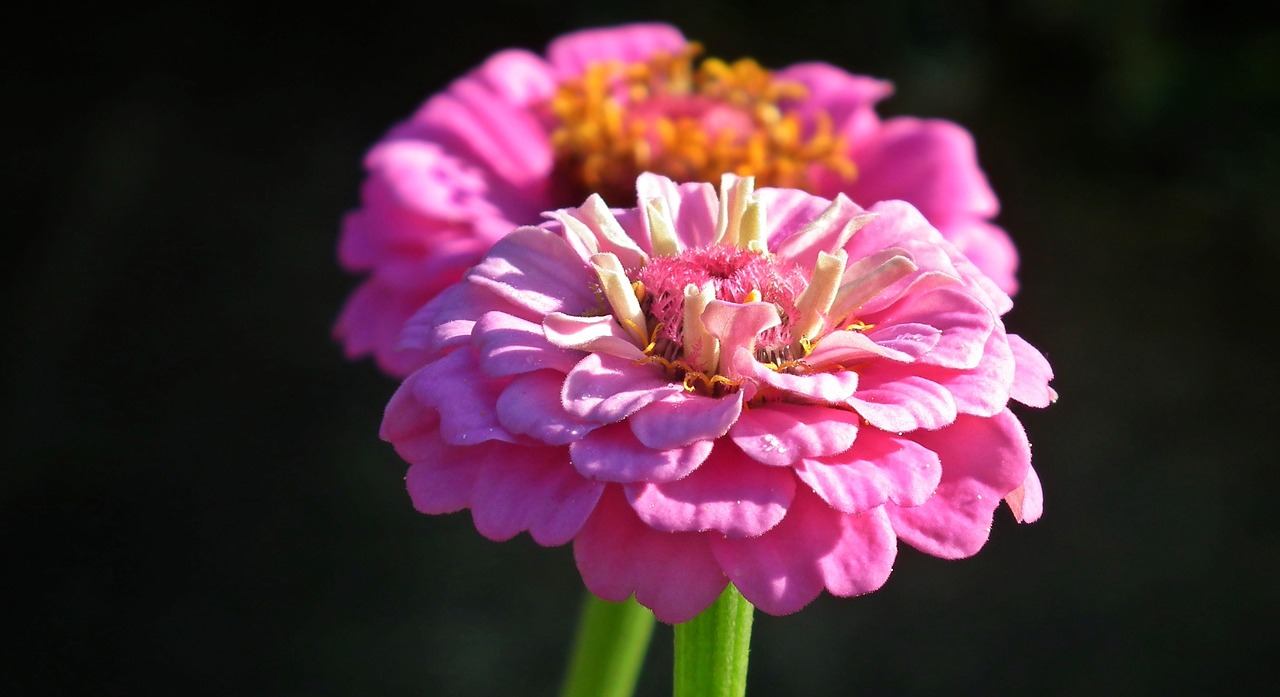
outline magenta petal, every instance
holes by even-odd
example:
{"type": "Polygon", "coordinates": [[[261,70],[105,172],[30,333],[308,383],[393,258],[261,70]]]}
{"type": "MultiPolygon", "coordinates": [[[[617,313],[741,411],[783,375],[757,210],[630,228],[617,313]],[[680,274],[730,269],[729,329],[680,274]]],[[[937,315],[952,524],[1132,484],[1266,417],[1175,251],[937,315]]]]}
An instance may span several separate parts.
{"type": "Polygon", "coordinates": [[[360,285],[346,302],[334,326],[333,335],[343,343],[346,356],[350,359],[372,353],[379,368],[393,376],[401,377],[406,376],[425,363],[432,354],[419,348],[400,345],[400,335],[405,323],[417,308],[414,301],[403,297],[394,290],[371,280],[360,285]]]}
{"type": "Polygon", "coordinates": [[[564,374],[549,369],[524,374],[517,377],[504,389],[496,404],[497,416],[502,425],[513,433],[530,436],[549,445],[566,445],[581,438],[599,425],[576,418],[564,411],[560,397],[564,374]]]}
{"type": "Polygon", "coordinates": [[[952,395],[958,413],[987,417],[993,416],[1006,408],[1009,397],[1009,389],[1014,373],[1014,361],[1004,332],[993,332],[988,339],[981,361],[974,369],[960,371],[918,364],[910,369],[918,375],[940,385],[952,395]]]}
{"type": "Polygon", "coordinates": [[[535,318],[537,314],[507,301],[487,289],[464,280],[449,287],[415,312],[404,324],[400,345],[405,348],[416,348],[434,353],[469,341],[476,320],[487,312],[496,311],[531,320],[535,318]]]}
{"type": "MultiPolygon", "coordinates": [[[[675,226],[675,230],[681,242],[688,248],[705,247],[714,243],[718,211],[718,199],[714,187],[704,182],[691,182],[678,185],[668,178],[650,173],[642,173],[636,181],[638,203],[642,206],[650,199],[662,199],[675,226]]],[[[643,225],[648,235],[648,221],[646,215],[643,225]]]]}
{"type": "Polygon", "coordinates": [[[876,366],[877,370],[867,370],[862,374],[859,391],[847,402],[870,424],[882,430],[897,433],[926,429],[940,428],[954,422],[958,412],[954,397],[946,388],[928,379],[902,371],[876,366]]]}
{"type": "Polygon", "coordinates": [[[489,440],[516,441],[515,436],[507,431],[498,420],[495,405],[505,383],[485,376],[479,371],[476,356],[464,349],[450,352],[442,358],[426,365],[415,374],[414,395],[422,404],[438,409],[441,421],[441,434],[446,442],[456,445],[470,445],[489,440]]]}
{"type": "Polygon", "coordinates": [[[580,352],[552,345],[546,338],[540,324],[499,312],[484,313],[473,329],[472,340],[482,371],[491,376],[497,377],[515,375],[542,369],[554,369],[566,374],[583,357],[580,352]]]}
{"type": "Polygon", "coordinates": [[[581,439],[570,444],[570,456],[574,466],[584,476],[605,481],[626,483],[642,481],[665,482],[682,478],[700,466],[712,451],[713,442],[699,441],[684,447],[661,450],[648,448],[638,441],[626,424],[612,424],[590,432],[581,439]]]}
{"type": "Polygon", "coordinates": [[[676,55],[685,48],[687,41],[678,29],[669,25],[657,23],[637,23],[616,27],[587,29],[562,36],[554,40],[546,50],[548,61],[555,67],[561,78],[579,77],[593,64],[609,61],[632,63],[646,60],[657,54],[676,55]]]}
{"type": "Polygon", "coordinates": [[[664,533],[653,530],[640,521],[616,487],[608,487],[591,516],[573,541],[574,557],[585,584],[592,593],[608,601],[621,602],[634,595],[639,603],[651,609],[659,620],[673,624],[689,621],[715,601],[727,585],[727,579],[710,551],[708,535],[696,533],[664,533]]]}
{"type": "Polygon", "coordinates": [[[1029,523],[1037,521],[1043,513],[1043,492],[1041,483],[1034,468],[1029,468],[1027,476],[1022,485],[1005,496],[1005,500],[1018,522],[1029,523]]]}
{"type": "Polygon", "coordinates": [[[1014,356],[1015,368],[1013,383],[1010,389],[1010,398],[1032,407],[1045,407],[1057,400],[1057,392],[1047,385],[1054,375],[1048,362],[1038,350],[1016,334],[1008,334],[1008,340],[1014,356]]]}
{"type": "Polygon", "coordinates": [[[671,395],[684,392],[682,385],[670,382],[662,373],[647,365],[637,365],[635,361],[602,354],[589,354],[568,373],[562,391],[565,409],[575,416],[600,423],[612,423],[620,421],[645,406],[671,395]]]}
{"type": "Polygon", "coordinates": [[[881,587],[890,575],[897,550],[894,533],[882,508],[873,509],[861,515],[847,515],[833,509],[804,487],[799,487],[786,517],[773,529],[760,537],[739,539],[719,537],[712,538],[713,552],[732,582],[752,604],[771,615],[785,615],[798,611],[818,596],[824,587],[835,596],[848,597],[868,593],[881,587]]]}
{"type": "Polygon", "coordinates": [[[914,506],[926,501],[938,485],[941,475],[941,466],[937,455],[915,442],[873,429],[863,428],[851,448],[844,453],[826,458],[801,460],[795,467],[798,477],[824,500],[839,511],[852,514],[862,513],[890,501],[902,506],[914,506]]]}
{"type": "Polygon", "coordinates": [[[721,441],[702,465],[688,476],[677,481],[661,483],[644,482],[625,486],[628,500],[642,521],[657,530],[669,532],[688,532],[716,530],[730,537],[751,537],[763,534],[782,520],[795,493],[795,477],[786,469],[761,465],[752,461],[727,442],[721,441]]]}
{"type": "Polygon", "coordinates": [[[468,280],[491,290],[499,296],[541,315],[557,311],[576,314],[599,305],[592,289],[596,284],[596,279],[583,262],[564,240],[546,229],[525,226],[513,231],[497,242],[481,262],[468,273],[468,280]]]}
{"type": "Polygon", "coordinates": [[[760,407],[746,410],[730,431],[730,438],[747,454],[754,459],[768,465],[787,466],[803,458],[823,457],[843,452],[852,445],[858,432],[859,415],[837,408],[773,402],[760,407]]]}
{"type": "Polygon", "coordinates": [[[569,465],[567,449],[560,447],[531,447],[504,445],[482,450],[475,455],[479,472],[472,495],[471,510],[477,530],[491,540],[504,541],[527,529],[535,541],[544,546],[562,545],[574,538],[594,508],[604,488],[604,484],[583,478],[569,465]]]}
{"type": "Polygon", "coordinates": [[[640,409],[628,419],[631,429],[639,441],[648,447],[658,450],[685,446],[700,440],[714,440],[724,435],[741,414],[743,401],[741,391],[716,398],[682,392],[671,394],[640,409]]]}
{"type": "Polygon", "coordinates": [[[1021,425],[1010,412],[1005,411],[993,418],[960,416],[953,425],[938,431],[923,431],[912,434],[912,439],[939,454],[943,469],[942,478],[933,496],[919,506],[907,508],[888,507],[894,529],[902,540],[928,554],[943,558],[964,558],[976,553],[989,537],[994,511],[1003,497],[1024,484],[1030,469],[1030,447],[1021,425]]]}

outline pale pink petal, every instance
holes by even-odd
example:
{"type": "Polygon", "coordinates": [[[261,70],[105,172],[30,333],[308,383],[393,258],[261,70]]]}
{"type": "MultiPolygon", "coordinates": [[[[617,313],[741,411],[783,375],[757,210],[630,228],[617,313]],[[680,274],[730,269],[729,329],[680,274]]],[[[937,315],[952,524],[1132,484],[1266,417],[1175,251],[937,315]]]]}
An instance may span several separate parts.
{"type": "Polygon", "coordinates": [[[1042,486],[1035,469],[1031,467],[1023,484],[1009,493],[1004,499],[1009,506],[1016,520],[1021,523],[1035,523],[1043,514],[1043,493],[1042,486]]]}
{"type": "Polygon", "coordinates": [[[763,611],[775,615],[785,615],[798,611],[818,596],[824,587],[835,596],[848,597],[867,593],[879,589],[889,577],[897,550],[894,533],[882,508],[876,508],[859,515],[844,514],[832,508],[803,486],[799,488],[784,520],[765,535],[753,538],[712,537],[712,550],[730,579],[748,601],[763,611]]]}
{"type": "MultiPolygon", "coordinates": [[[[703,182],[691,182],[678,185],[668,178],[650,173],[642,173],[636,183],[638,204],[643,205],[647,200],[661,198],[675,226],[675,231],[686,248],[692,248],[710,246],[715,239],[718,202],[716,191],[711,184],[703,182]]],[[[644,222],[646,238],[651,239],[646,215],[644,222]]]]}
{"type": "Polygon", "coordinates": [[[480,368],[485,374],[495,377],[515,375],[543,369],[553,369],[566,374],[583,357],[581,352],[552,345],[546,338],[540,324],[501,312],[486,312],[475,325],[471,336],[474,349],[478,356],[480,368]]]}
{"type": "MultiPolygon", "coordinates": [[[[989,338],[978,366],[968,370],[954,370],[921,364],[914,365],[909,370],[920,377],[927,379],[940,385],[950,392],[956,404],[957,413],[988,417],[992,416],[1004,410],[1008,402],[1014,373],[1014,361],[1006,334],[996,331],[989,338]]],[[[881,364],[870,368],[867,372],[881,372],[886,375],[894,372],[895,368],[881,364]]],[[[900,373],[905,372],[901,369],[895,369],[900,373]]]]}
{"type": "Polygon", "coordinates": [[[583,478],[569,465],[567,448],[507,446],[487,448],[474,454],[479,472],[472,495],[471,510],[476,529],[487,538],[502,542],[527,529],[536,542],[545,546],[561,545],[573,539],[594,508],[604,488],[604,484],[583,478]]]}
{"type": "Polygon", "coordinates": [[[720,341],[721,356],[733,356],[739,348],[745,349],[749,355],[754,352],[756,338],[762,331],[781,325],[781,320],[773,303],[755,302],[741,304],[718,300],[712,300],[703,311],[702,320],[708,332],[720,341]]]}
{"type": "Polygon", "coordinates": [[[642,482],[625,486],[628,500],[640,519],[656,530],[670,532],[689,532],[715,530],[730,537],[748,537],[761,535],[782,521],[795,492],[795,477],[784,468],[770,467],[753,462],[731,444],[721,441],[698,469],[676,482],[642,482]]]}
{"type": "Polygon", "coordinates": [[[542,320],[544,334],[550,343],[563,348],[596,353],[602,353],[634,361],[644,361],[646,356],[635,344],[635,340],[626,330],[622,328],[611,314],[597,316],[583,317],[561,313],[549,313],[542,320]]]}
{"type": "Polygon", "coordinates": [[[623,497],[618,487],[610,486],[605,491],[594,511],[574,540],[574,557],[585,584],[592,593],[608,601],[621,602],[634,595],[637,602],[651,609],[660,621],[675,624],[690,620],[714,602],[727,585],[727,579],[710,551],[708,535],[697,533],[666,533],[653,530],[640,521],[623,497]]]}
{"type": "Polygon", "coordinates": [[[659,450],[685,446],[700,440],[714,440],[726,434],[744,409],[741,391],[718,397],[711,397],[690,393],[673,393],[638,410],[627,421],[638,440],[647,447],[659,450]]]}
{"type": "Polygon", "coordinates": [[[499,421],[510,433],[529,436],[549,445],[566,445],[581,438],[599,425],[587,422],[564,411],[560,395],[565,374],[550,370],[542,370],[517,376],[502,392],[496,403],[496,412],[499,421]]]}
{"type": "Polygon", "coordinates": [[[594,275],[564,240],[548,230],[532,227],[523,227],[514,231],[496,243],[483,260],[470,271],[467,278],[470,282],[489,289],[497,295],[515,304],[541,314],[556,312],[579,314],[598,305],[598,300],[593,293],[594,275]]]}
{"type": "MultiPolygon", "coordinates": [[[[866,211],[843,195],[837,195],[826,208],[811,214],[807,220],[796,221],[791,224],[791,229],[785,235],[776,231],[768,244],[781,261],[798,264],[805,268],[813,268],[820,252],[831,253],[844,247],[852,235],[856,233],[857,224],[849,225],[853,220],[866,211]]],[[[767,210],[771,218],[774,212],[767,210]]],[[[812,199],[819,202],[824,199],[812,199]]]]}
{"type": "Polygon", "coordinates": [[[608,61],[618,61],[625,64],[644,61],[657,54],[676,55],[685,48],[687,41],[678,29],[669,25],[657,23],[637,23],[614,27],[583,30],[562,36],[554,40],[546,50],[547,59],[555,68],[561,79],[580,76],[592,64],[608,61]]]}
{"type": "Polygon", "coordinates": [[[804,362],[817,369],[839,368],[860,369],[864,364],[882,358],[897,362],[910,362],[924,354],[935,345],[940,332],[934,329],[922,327],[912,327],[911,335],[882,333],[884,345],[872,340],[865,334],[854,331],[835,331],[820,339],[804,362]]]}
{"type": "MultiPolygon", "coordinates": [[[[830,206],[832,202],[799,190],[793,189],[767,187],[756,190],[755,196],[765,211],[770,232],[770,243],[769,248],[773,250],[772,239],[784,240],[803,228],[820,215],[830,206]]],[[[809,260],[792,259],[802,264],[809,260]]],[[[812,258],[816,259],[816,249],[812,258]]],[[[833,251],[828,248],[820,251],[833,251]]]]}
{"type": "Polygon", "coordinates": [[[500,312],[531,321],[538,317],[537,313],[508,301],[486,288],[465,280],[449,287],[416,311],[404,324],[398,347],[423,350],[433,355],[443,350],[469,342],[476,320],[488,312],[500,312]]]}
{"type": "Polygon", "coordinates": [[[862,429],[852,447],[844,453],[820,459],[802,459],[795,467],[797,476],[830,505],[843,513],[858,514],[880,506],[889,501],[902,506],[920,505],[933,493],[941,478],[941,466],[936,454],[915,442],[873,429],[862,429]]]}
{"type": "Polygon", "coordinates": [[[1047,385],[1053,377],[1053,372],[1048,362],[1038,350],[1016,334],[1008,334],[1009,345],[1013,352],[1016,367],[1010,393],[1010,398],[1032,407],[1045,407],[1057,400],[1057,392],[1047,385]]]}
{"type": "Polygon", "coordinates": [[[957,369],[974,368],[981,359],[986,341],[996,327],[996,318],[988,307],[971,295],[958,288],[938,288],[922,293],[911,293],[881,313],[866,318],[877,326],[868,335],[874,340],[897,324],[934,326],[942,332],[935,345],[928,353],[917,360],[922,363],[957,369]]]}
{"type": "Polygon", "coordinates": [[[574,466],[583,476],[604,481],[627,483],[643,481],[656,482],[673,481],[684,477],[702,465],[713,449],[713,441],[697,441],[687,446],[663,450],[653,450],[639,442],[626,424],[611,424],[592,431],[570,445],[570,457],[574,466]]]}
{"type": "Polygon", "coordinates": [[[1010,412],[1006,411],[992,418],[960,416],[952,426],[936,431],[922,431],[911,434],[911,438],[939,455],[943,469],[942,478],[933,496],[919,506],[908,508],[887,506],[896,533],[903,541],[930,555],[951,559],[972,556],[983,546],[989,537],[994,511],[1004,497],[1025,483],[1030,469],[1030,447],[1021,424],[1010,412]]]}
{"type": "Polygon", "coordinates": [[[490,440],[514,442],[518,439],[503,427],[497,417],[495,405],[505,383],[484,375],[479,369],[475,355],[466,349],[453,351],[421,368],[415,375],[414,396],[424,405],[435,408],[439,412],[441,421],[440,430],[445,441],[454,445],[468,445],[490,440]]]}
{"type": "Polygon", "coordinates": [[[926,429],[940,428],[954,422],[958,413],[954,397],[947,389],[934,382],[902,370],[890,370],[876,366],[863,372],[858,392],[848,402],[868,423],[882,430],[897,433],[926,429]]]}
{"type": "Polygon", "coordinates": [[[823,457],[843,452],[852,445],[858,432],[859,419],[857,414],[837,408],[776,402],[745,410],[728,435],[744,452],[754,459],[765,464],[779,466],[791,465],[802,458],[823,457]]]}
{"type": "Polygon", "coordinates": [[[602,354],[589,354],[568,373],[562,391],[562,398],[566,411],[581,418],[601,423],[613,423],[622,420],[647,405],[671,395],[683,393],[683,385],[671,382],[660,370],[648,365],[637,365],[635,361],[602,354]]]}

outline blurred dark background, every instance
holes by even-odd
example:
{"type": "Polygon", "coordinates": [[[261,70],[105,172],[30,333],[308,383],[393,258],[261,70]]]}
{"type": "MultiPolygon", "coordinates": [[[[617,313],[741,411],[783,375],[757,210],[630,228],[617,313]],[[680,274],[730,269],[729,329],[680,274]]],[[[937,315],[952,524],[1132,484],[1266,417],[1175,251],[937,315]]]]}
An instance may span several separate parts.
{"type": "MultiPolygon", "coordinates": [[[[1274,673],[1280,582],[1276,331],[1280,248],[1280,27],[1260,4],[1126,0],[1057,2],[663,2],[629,6],[517,1],[438,7],[422,2],[367,6],[302,3],[250,8],[213,2],[177,3],[138,11],[102,3],[73,13],[48,6],[11,19],[4,51],[6,242],[0,322],[0,536],[8,579],[0,687],[6,694],[369,695],[554,695],[582,591],[569,548],[541,549],[526,536],[499,545],[479,537],[466,514],[430,518],[414,513],[403,490],[404,465],[375,434],[394,383],[365,362],[346,362],[328,331],[355,280],[333,261],[340,216],[358,202],[363,150],[434,91],[504,46],[536,49],[570,29],[644,19],[669,20],[721,58],[752,56],[771,68],[814,58],[897,83],[881,114],[947,117],[970,128],[1022,256],[1022,290],[1006,323],[1045,351],[1056,370],[1061,401],[1044,412],[1022,409],[1048,500],[1042,521],[1022,527],[1000,510],[990,543],[973,559],[945,563],[904,548],[888,585],[863,599],[821,599],[792,617],[756,616],[749,695],[1048,695],[1241,693],[1274,673]]],[[[659,625],[639,693],[669,693],[671,630],[659,625]]]]}

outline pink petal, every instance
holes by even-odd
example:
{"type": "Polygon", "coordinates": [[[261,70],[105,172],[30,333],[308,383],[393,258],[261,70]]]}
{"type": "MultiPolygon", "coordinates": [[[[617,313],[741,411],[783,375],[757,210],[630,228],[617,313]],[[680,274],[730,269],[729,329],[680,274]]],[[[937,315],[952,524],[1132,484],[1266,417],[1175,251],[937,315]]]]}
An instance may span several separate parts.
{"type": "MultiPolygon", "coordinates": [[[[771,230],[770,237],[770,250],[774,238],[781,240],[789,238],[819,216],[831,205],[832,201],[796,189],[767,187],[757,190],[755,196],[766,212],[768,226],[771,230]]],[[[812,256],[801,259],[787,259],[810,269],[817,256],[816,248],[812,256]]],[[[859,210],[856,205],[849,209],[850,214],[859,210]]],[[[820,250],[828,252],[833,251],[833,247],[820,250]]],[[[842,219],[839,226],[844,226],[842,219]]]]}
{"type": "Polygon", "coordinates": [[[548,46],[546,53],[548,60],[555,68],[561,79],[581,76],[590,65],[609,61],[618,61],[625,64],[644,61],[658,54],[676,55],[684,49],[687,42],[678,29],[669,25],[657,23],[637,23],[617,27],[590,29],[576,32],[559,37],[548,46]]]}
{"type": "Polygon", "coordinates": [[[780,325],[781,321],[776,308],[772,303],[756,302],[742,304],[713,299],[703,311],[702,319],[707,331],[720,341],[721,356],[732,356],[740,348],[745,349],[749,354],[753,353],[756,337],[763,331],[780,325]]]}
{"type": "Polygon", "coordinates": [[[424,240],[404,233],[432,220],[442,222],[467,223],[479,217],[501,217],[501,213],[487,197],[487,188],[482,171],[473,164],[457,158],[436,143],[419,140],[394,139],[381,142],[372,149],[364,162],[371,175],[363,190],[365,203],[386,213],[392,210],[405,217],[399,219],[400,225],[383,227],[379,233],[397,236],[388,241],[400,244],[421,246],[423,251],[430,252],[424,240]]]}
{"type": "Polygon", "coordinates": [[[1013,294],[1019,289],[1016,274],[1019,262],[1017,250],[1009,236],[1002,228],[982,220],[969,219],[937,224],[939,231],[985,275],[989,277],[1004,293],[1013,294]]]}
{"type": "Polygon", "coordinates": [[[735,373],[744,374],[755,380],[758,384],[767,386],[792,396],[823,403],[832,404],[842,403],[855,393],[858,385],[858,374],[852,371],[840,370],[833,372],[819,372],[796,374],[774,371],[748,355],[745,350],[740,348],[736,353],[733,363],[735,373]]]}
{"type": "Polygon", "coordinates": [[[511,433],[529,436],[549,445],[566,445],[581,438],[599,425],[586,422],[565,412],[559,395],[565,374],[547,369],[520,375],[511,381],[497,400],[496,409],[498,420],[511,433]]]}
{"type": "Polygon", "coordinates": [[[446,289],[418,310],[405,322],[399,344],[404,348],[420,349],[434,354],[446,349],[469,342],[476,321],[487,312],[501,312],[528,320],[536,318],[537,313],[509,302],[488,289],[465,280],[446,289]]]}
{"type": "Polygon", "coordinates": [[[376,282],[368,281],[359,286],[346,302],[333,328],[334,337],[343,342],[346,357],[352,359],[372,353],[379,368],[392,376],[404,377],[430,359],[430,352],[417,348],[400,345],[399,339],[402,328],[416,307],[414,303],[376,282]]]}
{"type": "Polygon", "coordinates": [[[797,476],[825,501],[839,511],[852,514],[862,513],[891,501],[902,506],[918,505],[928,499],[939,483],[941,468],[937,454],[914,442],[873,429],[862,429],[852,447],[842,454],[820,459],[802,459],[796,466],[797,476]]]}
{"type": "Polygon", "coordinates": [[[426,365],[415,374],[414,395],[423,405],[435,408],[440,413],[442,438],[452,445],[471,445],[488,440],[517,441],[516,437],[505,429],[498,420],[495,405],[504,385],[502,381],[492,379],[482,374],[478,367],[476,357],[469,350],[454,350],[441,358],[426,365]]]}
{"type": "Polygon", "coordinates": [[[604,488],[604,484],[583,478],[569,465],[567,449],[560,447],[508,446],[492,447],[475,454],[475,465],[479,470],[472,496],[471,510],[476,527],[483,536],[496,541],[507,540],[526,529],[541,546],[563,545],[576,535],[594,508],[604,488]]]}
{"type": "Polygon", "coordinates": [[[626,483],[643,481],[664,482],[680,479],[699,467],[712,452],[712,441],[699,441],[684,447],[661,450],[648,448],[638,441],[626,424],[612,424],[592,431],[570,445],[570,456],[573,464],[583,476],[599,480],[626,483]]]}
{"type": "Polygon", "coordinates": [[[852,445],[858,432],[858,415],[848,411],[830,407],[771,402],[760,407],[746,410],[730,431],[730,438],[750,457],[765,464],[779,466],[789,465],[803,458],[823,457],[843,452],[852,445]]]}
{"type": "Polygon", "coordinates": [[[879,201],[897,199],[909,201],[935,224],[946,224],[959,217],[992,217],[998,212],[998,202],[977,162],[976,151],[972,136],[964,129],[951,122],[900,117],[885,122],[872,140],[855,143],[853,156],[860,169],[859,176],[848,189],[849,196],[857,201],[879,201]]]}
{"type": "Polygon", "coordinates": [[[942,333],[933,349],[918,360],[923,363],[958,369],[974,368],[981,359],[986,342],[996,325],[996,318],[983,302],[958,288],[938,288],[922,293],[908,295],[882,313],[866,317],[877,326],[869,336],[875,341],[880,333],[892,330],[895,324],[923,325],[939,329],[942,333]]]}
{"type": "Polygon", "coordinates": [[[835,331],[820,339],[804,361],[817,369],[860,369],[862,365],[881,358],[901,362],[910,362],[933,347],[940,332],[935,329],[912,325],[899,325],[900,327],[909,326],[918,330],[909,336],[881,333],[887,345],[881,345],[862,333],[854,331],[835,331]]]}
{"type": "Polygon", "coordinates": [[[471,336],[474,349],[478,356],[480,368],[485,374],[495,377],[515,375],[543,369],[553,369],[565,374],[583,357],[580,352],[554,346],[546,339],[540,324],[500,312],[488,312],[483,315],[475,325],[471,336]]]}
{"type": "MultiPolygon", "coordinates": [[[[769,246],[781,261],[798,264],[804,268],[814,268],[820,252],[832,253],[837,249],[844,247],[851,233],[846,227],[852,219],[866,212],[862,208],[841,194],[830,202],[814,197],[812,201],[825,203],[826,207],[815,212],[811,206],[799,209],[809,216],[807,220],[795,220],[789,224],[790,230],[785,234],[775,230],[769,246]]],[[[773,210],[765,208],[772,222],[773,210]]]]}
{"type": "MultiPolygon", "coordinates": [[[[715,235],[718,212],[718,201],[715,187],[703,182],[691,182],[678,185],[668,178],[650,173],[643,173],[637,179],[637,200],[641,206],[649,199],[662,198],[674,224],[677,234],[687,249],[712,245],[715,235]]],[[[644,222],[645,236],[651,239],[646,215],[644,222]]]]}
{"type": "Polygon", "coordinates": [[[1021,424],[1010,412],[1005,411],[993,418],[960,416],[952,426],[936,431],[922,431],[912,434],[912,439],[938,454],[943,468],[941,480],[933,496],[919,506],[907,508],[888,507],[894,530],[903,541],[930,555],[951,559],[971,556],[981,548],[989,537],[994,511],[1003,497],[1024,484],[1030,469],[1030,447],[1021,424]]]}
{"type": "Polygon", "coordinates": [[[868,423],[882,430],[901,434],[909,431],[940,428],[954,422],[958,413],[954,397],[946,388],[925,378],[899,370],[889,370],[876,366],[863,372],[858,393],[847,401],[868,423]]]}
{"type": "Polygon", "coordinates": [[[1027,476],[1022,485],[1010,492],[1004,499],[1013,513],[1016,520],[1021,523],[1029,523],[1036,522],[1043,514],[1043,492],[1041,483],[1034,468],[1029,468],[1027,476]]]}
{"type": "MultiPolygon", "coordinates": [[[[981,360],[975,368],[960,371],[920,364],[916,364],[907,369],[898,369],[903,372],[909,370],[917,375],[940,385],[950,393],[956,404],[957,413],[986,417],[990,417],[1006,409],[1009,397],[1009,389],[1014,373],[1014,359],[1005,334],[1001,331],[995,331],[989,337],[981,360]]],[[[893,368],[886,366],[877,366],[871,370],[885,369],[884,374],[892,372],[893,368]]]]}
{"type": "Polygon", "coordinates": [[[512,48],[498,53],[488,59],[470,75],[482,84],[489,91],[509,104],[525,107],[538,105],[553,96],[558,87],[558,83],[552,74],[549,65],[541,58],[527,51],[512,48]]]}
{"type": "Polygon", "coordinates": [[[621,602],[634,595],[639,603],[651,609],[660,621],[674,624],[688,621],[714,602],[727,585],[727,579],[711,553],[708,535],[695,533],[664,533],[653,530],[640,521],[616,487],[607,487],[595,510],[574,540],[574,557],[585,584],[592,593],[608,601],[621,602]]]}
{"type": "Polygon", "coordinates": [[[646,482],[625,486],[627,498],[640,519],[656,530],[670,532],[718,531],[730,537],[752,537],[765,533],[783,519],[795,493],[795,477],[785,469],[760,465],[747,458],[729,443],[721,441],[698,469],[678,481],[660,483],[646,482]]]}
{"type": "MultiPolygon", "coordinates": [[[[509,102],[510,91],[504,86],[502,93],[492,90],[494,79],[489,75],[469,74],[457,80],[445,91],[430,99],[414,117],[413,122],[392,136],[416,137],[441,143],[450,150],[475,162],[497,178],[507,188],[541,190],[553,164],[553,155],[548,133],[534,111],[522,104],[509,102]]],[[[502,69],[501,63],[512,63],[510,56],[498,56],[499,64],[480,69],[491,73],[502,69]]],[[[527,76],[530,63],[526,62],[519,67],[527,76]]]]}
{"type": "Polygon", "coordinates": [[[860,515],[849,515],[838,512],[803,487],[799,487],[785,519],[772,530],[760,537],[739,539],[720,537],[711,538],[713,552],[732,582],[752,604],[771,615],[785,615],[798,611],[818,596],[824,587],[835,596],[848,597],[868,593],[881,587],[888,578],[896,555],[896,539],[883,509],[877,508],[860,515]]]}
{"type": "Polygon", "coordinates": [[[593,292],[594,276],[564,240],[548,230],[532,227],[523,227],[512,232],[497,242],[483,260],[467,276],[470,282],[489,289],[500,297],[540,315],[558,311],[576,315],[597,306],[599,302],[593,292]]]}
{"type": "Polygon", "coordinates": [[[570,414],[599,423],[613,423],[622,420],[647,405],[674,394],[683,393],[683,386],[672,382],[661,372],[646,364],[637,365],[635,361],[602,354],[589,354],[568,373],[562,391],[563,406],[570,414]]]}
{"type": "Polygon", "coordinates": [[[629,418],[628,422],[637,439],[647,447],[658,450],[685,446],[700,440],[714,440],[724,435],[741,414],[743,402],[741,391],[715,398],[691,393],[680,392],[671,394],[640,409],[629,418]]]}
{"type": "Polygon", "coordinates": [[[1034,347],[1016,334],[1008,334],[1009,345],[1012,350],[1016,367],[1010,393],[1011,398],[1032,407],[1045,407],[1057,400],[1057,392],[1047,385],[1053,377],[1052,369],[1043,355],[1034,347]]]}
{"type": "MultiPolygon", "coordinates": [[[[463,448],[447,444],[440,438],[438,414],[432,409],[423,406],[413,397],[412,376],[397,391],[387,407],[380,433],[382,439],[392,443],[397,453],[411,465],[406,476],[406,486],[414,507],[422,513],[441,514],[456,512],[469,506],[478,471],[473,459],[476,448],[463,448]]],[[[479,448],[489,447],[482,443],[479,448]]]]}
{"type": "MultiPolygon", "coordinates": [[[[874,110],[874,104],[893,93],[892,83],[865,76],[853,75],[827,63],[809,62],[790,66],[775,73],[776,80],[797,81],[807,87],[807,96],[795,106],[811,113],[821,110],[830,116],[837,131],[845,135],[850,143],[860,143],[873,137],[881,122],[874,110]]],[[[836,192],[823,190],[820,194],[833,196],[836,192]]]]}
{"type": "Polygon", "coordinates": [[[552,313],[545,316],[542,321],[544,334],[550,343],[560,347],[595,353],[602,353],[634,361],[642,361],[646,359],[645,354],[634,344],[635,340],[626,330],[622,328],[611,314],[602,316],[582,317],[557,313],[552,313]]]}

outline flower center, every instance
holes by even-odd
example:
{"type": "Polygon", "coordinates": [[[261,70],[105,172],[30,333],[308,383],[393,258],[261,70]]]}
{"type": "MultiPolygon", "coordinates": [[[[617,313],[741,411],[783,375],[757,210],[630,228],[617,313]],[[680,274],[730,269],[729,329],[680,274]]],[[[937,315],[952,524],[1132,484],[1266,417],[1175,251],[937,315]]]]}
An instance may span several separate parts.
{"type": "Polygon", "coordinates": [[[826,171],[851,180],[856,173],[843,138],[834,134],[831,119],[824,111],[803,119],[793,105],[807,94],[800,83],[777,80],[751,58],[730,63],[709,57],[694,68],[694,59],[702,47],[693,43],[677,55],[661,53],[644,62],[625,64],[615,60],[593,63],[581,77],[563,83],[548,105],[554,124],[551,138],[556,157],[557,180],[567,183],[566,201],[594,192],[608,200],[623,201],[633,196],[636,175],[649,171],[680,181],[716,181],[725,173],[756,177],[757,185],[811,189],[815,178],[826,171]]]}
{"type": "Polygon", "coordinates": [[[797,316],[795,299],[807,286],[808,280],[799,265],[780,265],[772,255],[759,253],[731,245],[720,244],[712,246],[685,250],[675,256],[653,258],[639,271],[638,279],[646,291],[642,307],[656,328],[655,340],[671,342],[672,350],[679,347],[683,330],[686,287],[691,284],[700,288],[709,283],[716,299],[738,303],[761,301],[774,303],[783,324],[760,334],[757,345],[760,351],[777,351],[790,344],[792,319],[797,316]]]}

